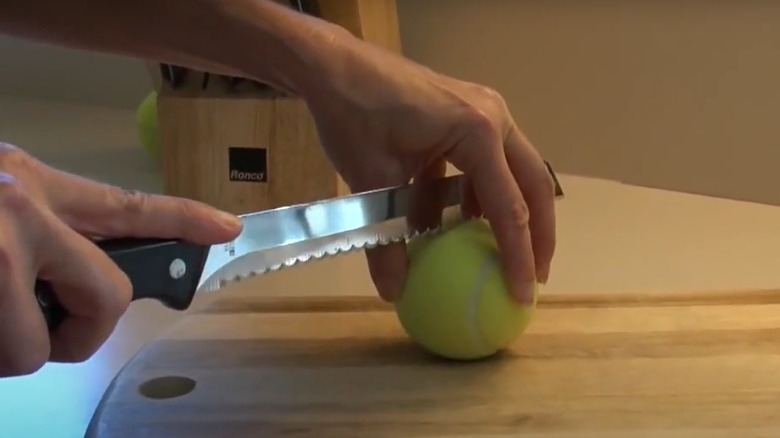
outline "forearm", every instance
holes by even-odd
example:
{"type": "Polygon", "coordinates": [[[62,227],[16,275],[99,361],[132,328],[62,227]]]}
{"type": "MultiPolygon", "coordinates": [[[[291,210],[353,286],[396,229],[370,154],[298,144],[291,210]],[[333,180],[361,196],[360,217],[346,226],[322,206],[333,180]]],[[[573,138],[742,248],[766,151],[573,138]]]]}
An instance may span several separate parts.
{"type": "Polygon", "coordinates": [[[303,15],[266,0],[4,0],[0,4],[0,33],[36,40],[57,45],[129,56],[159,62],[165,62],[211,72],[252,78],[298,94],[306,94],[317,82],[317,72],[323,70],[322,63],[328,62],[323,50],[333,45],[328,42],[344,32],[321,20],[303,15]]]}

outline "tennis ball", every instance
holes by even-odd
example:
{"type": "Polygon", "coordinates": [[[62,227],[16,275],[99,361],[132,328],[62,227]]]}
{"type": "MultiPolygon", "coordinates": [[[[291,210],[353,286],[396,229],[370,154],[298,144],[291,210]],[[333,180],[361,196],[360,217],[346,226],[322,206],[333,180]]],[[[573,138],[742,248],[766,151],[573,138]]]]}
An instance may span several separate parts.
{"type": "Polygon", "coordinates": [[[153,91],[146,96],[137,108],[136,117],[136,126],[139,138],[142,145],[152,156],[159,159],[161,151],[160,146],[157,107],[157,93],[153,91]]]}
{"type": "Polygon", "coordinates": [[[510,296],[500,260],[498,246],[489,224],[483,219],[464,220],[444,232],[414,239],[408,244],[409,268],[402,296],[395,302],[395,309],[401,325],[410,338],[424,349],[443,358],[458,360],[471,360],[489,357],[510,346],[525,329],[530,321],[536,301],[536,289],[532,306],[519,304],[510,296]]]}

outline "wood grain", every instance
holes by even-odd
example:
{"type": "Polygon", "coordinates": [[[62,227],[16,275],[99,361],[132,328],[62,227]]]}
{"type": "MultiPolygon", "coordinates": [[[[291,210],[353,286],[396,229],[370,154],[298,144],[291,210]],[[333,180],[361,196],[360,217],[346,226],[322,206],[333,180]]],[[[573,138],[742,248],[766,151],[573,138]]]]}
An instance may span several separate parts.
{"type": "Polygon", "coordinates": [[[87,435],[94,437],[501,437],[780,437],[780,291],[738,291],[707,294],[620,296],[544,296],[528,330],[511,349],[491,359],[466,364],[439,360],[421,351],[406,337],[389,305],[371,297],[256,298],[228,297],[189,317],[164,337],[142,350],[117,377],[103,399],[87,435]],[[195,380],[194,391],[180,397],[161,400],[147,398],[138,391],[143,382],[163,376],[181,376],[195,380]]]}
{"type": "MultiPolygon", "coordinates": [[[[166,194],[194,199],[236,214],[240,214],[345,195],[350,190],[325,155],[314,120],[303,100],[247,81],[233,89],[225,86],[225,81],[211,75],[206,87],[202,87],[206,73],[190,71],[183,87],[173,90],[159,79],[159,70],[150,69],[158,94],[158,113],[163,156],[164,190],[166,194]],[[259,182],[236,181],[229,178],[228,149],[235,147],[266,149],[268,163],[267,181],[259,182]]],[[[395,0],[340,0],[336,1],[320,0],[315,6],[322,18],[345,27],[358,37],[400,52],[400,36],[395,0]]]]}
{"type": "Polygon", "coordinates": [[[165,193],[198,200],[233,213],[239,214],[344,195],[349,191],[322,149],[315,123],[302,99],[285,97],[271,97],[263,99],[245,98],[177,97],[167,96],[158,100],[161,139],[164,146],[163,153],[165,193]],[[267,181],[261,183],[230,180],[227,150],[232,147],[255,148],[266,149],[267,159],[267,181]]]}

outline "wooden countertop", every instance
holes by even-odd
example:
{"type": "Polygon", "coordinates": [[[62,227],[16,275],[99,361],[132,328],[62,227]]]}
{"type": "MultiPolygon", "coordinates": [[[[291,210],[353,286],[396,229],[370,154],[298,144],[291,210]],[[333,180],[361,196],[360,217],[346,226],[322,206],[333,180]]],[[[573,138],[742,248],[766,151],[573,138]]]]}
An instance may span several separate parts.
{"type": "MultiPolygon", "coordinates": [[[[560,175],[568,198],[558,204],[559,244],[550,282],[541,292],[547,296],[605,294],[609,295],[710,293],[772,289],[780,287],[780,208],[630,186],[608,181],[560,175]]],[[[33,376],[0,381],[0,422],[2,435],[68,438],[83,436],[86,426],[110,380],[140,347],[154,340],[186,315],[168,311],[153,303],[135,303],[109,341],[93,359],[75,366],[49,365],[33,376]]],[[[133,130],[133,114],[129,111],[25,101],[0,100],[0,138],[25,146],[47,162],[106,181],[153,191],[159,186],[154,167],[136,143],[133,130]]],[[[356,254],[309,267],[305,276],[291,270],[228,289],[223,296],[234,300],[250,295],[293,297],[305,295],[373,297],[373,293],[362,257],[356,254]]],[[[215,297],[201,297],[194,311],[205,308],[215,297]]],[[[768,318],[777,311],[768,304],[765,311],[749,307],[768,318]]],[[[773,326],[773,319],[762,319],[765,330],[773,326]]],[[[652,321],[654,313],[633,313],[652,321]]],[[[658,319],[659,323],[673,324],[669,319],[658,319]]],[[[537,322],[554,318],[537,317],[537,322]]]]}
{"type": "Polygon", "coordinates": [[[780,379],[775,371],[780,364],[780,291],[738,291],[715,294],[660,294],[544,295],[531,325],[510,350],[488,360],[467,363],[438,360],[416,348],[402,330],[391,307],[372,297],[329,296],[300,298],[251,296],[227,297],[183,321],[132,359],[109,388],[86,436],[98,438],[149,437],[316,437],[320,438],[461,437],[684,437],[780,436],[780,379]]]}

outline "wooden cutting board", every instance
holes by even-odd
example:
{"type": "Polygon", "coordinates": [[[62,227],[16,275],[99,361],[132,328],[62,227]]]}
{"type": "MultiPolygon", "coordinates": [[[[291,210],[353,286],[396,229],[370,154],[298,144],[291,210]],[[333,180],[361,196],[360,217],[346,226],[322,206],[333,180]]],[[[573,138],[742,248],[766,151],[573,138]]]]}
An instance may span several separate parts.
{"type": "Polygon", "coordinates": [[[147,346],[121,371],[105,395],[86,435],[94,437],[335,437],[555,437],[780,437],[780,291],[744,291],[682,296],[543,296],[531,326],[511,351],[490,360],[471,363],[454,363],[436,359],[420,351],[404,334],[390,306],[370,297],[276,298],[229,297],[186,319],[160,340],[147,346]]]}

